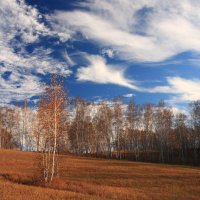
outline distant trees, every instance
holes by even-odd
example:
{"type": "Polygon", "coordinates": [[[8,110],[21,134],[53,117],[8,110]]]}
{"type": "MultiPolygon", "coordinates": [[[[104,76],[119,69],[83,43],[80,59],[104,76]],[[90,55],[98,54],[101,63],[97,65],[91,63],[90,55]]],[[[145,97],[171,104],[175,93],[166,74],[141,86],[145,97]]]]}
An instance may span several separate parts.
{"type": "Polygon", "coordinates": [[[188,156],[188,143],[189,137],[188,139],[189,134],[188,129],[186,125],[187,116],[186,115],[182,113],[179,113],[175,115],[174,124],[174,130],[175,140],[175,144],[174,144],[176,149],[178,149],[179,155],[179,160],[183,163],[185,163],[188,156]]]}
{"type": "Polygon", "coordinates": [[[9,130],[3,129],[1,131],[1,146],[0,144],[1,148],[6,149],[12,149],[14,144],[12,140],[13,140],[12,134],[9,132],[7,131],[9,130]]]}
{"type": "Polygon", "coordinates": [[[20,109],[20,112],[18,113],[18,117],[19,125],[18,123],[19,132],[18,130],[20,137],[20,145],[21,150],[25,150],[29,151],[33,150],[35,145],[34,134],[34,130],[36,125],[37,119],[36,120],[37,115],[36,112],[31,109],[28,104],[27,100],[25,100],[23,104],[19,109],[20,109]]]}
{"type": "Polygon", "coordinates": [[[172,119],[173,115],[171,109],[165,108],[164,102],[162,100],[158,105],[155,112],[154,126],[155,132],[157,139],[158,143],[159,157],[160,162],[165,162],[166,159],[169,160],[170,148],[170,136],[172,128],[172,119]]]}
{"type": "Polygon", "coordinates": [[[146,156],[146,160],[152,160],[153,158],[153,154],[152,156],[154,149],[155,151],[155,135],[153,129],[153,122],[154,110],[154,106],[150,104],[145,104],[143,108],[143,121],[144,135],[144,142],[143,140],[144,146],[144,151],[146,156]]]}
{"type": "Polygon", "coordinates": [[[32,126],[33,135],[33,139],[35,142],[35,151],[39,152],[40,150],[41,152],[42,142],[42,136],[43,126],[41,122],[40,121],[40,116],[41,118],[40,113],[38,108],[38,111],[35,116],[32,126]]]}
{"type": "Polygon", "coordinates": [[[108,157],[112,157],[112,148],[114,140],[113,138],[112,121],[113,112],[112,111],[107,104],[107,102],[106,101],[102,101],[99,105],[95,115],[93,119],[94,129],[95,137],[94,135],[95,148],[97,156],[99,152],[105,152],[106,156],[108,157]]]}
{"type": "Polygon", "coordinates": [[[144,161],[168,163],[200,164],[200,101],[190,102],[188,115],[180,112],[174,113],[172,109],[166,106],[162,100],[156,105],[149,104],[141,105],[136,104],[132,98],[128,104],[123,103],[122,98],[117,98],[113,101],[88,102],[79,98],[75,98],[69,102],[67,93],[65,92],[62,81],[55,75],[54,75],[49,86],[39,100],[37,110],[34,110],[29,107],[26,100],[22,106],[15,106],[0,109],[0,148],[17,148],[22,150],[37,151],[42,152],[43,157],[42,161],[43,171],[43,177],[46,182],[51,182],[58,173],[59,162],[58,161],[58,153],[66,153],[70,152],[80,156],[81,155],[121,159],[128,159],[138,161],[144,161]]]}
{"type": "Polygon", "coordinates": [[[90,152],[91,152],[91,145],[93,138],[90,136],[92,136],[94,131],[93,128],[91,120],[89,104],[85,101],[80,99],[81,98],[77,98],[73,100],[74,110],[74,115],[75,115],[74,119],[71,124],[69,132],[69,138],[71,145],[71,149],[76,155],[87,154],[90,152]]]}
{"type": "Polygon", "coordinates": [[[191,114],[191,136],[190,140],[191,140],[190,148],[193,149],[194,161],[196,163],[198,163],[199,160],[198,159],[200,147],[200,101],[196,101],[190,104],[191,114]]]}
{"type": "Polygon", "coordinates": [[[114,103],[113,114],[113,123],[115,138],[115,148],[117,152],[116,153],[117,158],[121,159],[121,155],[122,145],[121,143],[122,139],[123,123],[123,118],[122,107],[122,103],[120,98],[116,98],[118,99],[115,99],[114,103]]]}
{"type": "Polygon", "coordinates": [[[0,109],[0,148],[6,149],[10,149],[15,147],[17,145],[16,130],[15,131],[17,121],[16,120],[16,114],[13,109],[9,108],[6,109],[4,108],[0,109]]]}

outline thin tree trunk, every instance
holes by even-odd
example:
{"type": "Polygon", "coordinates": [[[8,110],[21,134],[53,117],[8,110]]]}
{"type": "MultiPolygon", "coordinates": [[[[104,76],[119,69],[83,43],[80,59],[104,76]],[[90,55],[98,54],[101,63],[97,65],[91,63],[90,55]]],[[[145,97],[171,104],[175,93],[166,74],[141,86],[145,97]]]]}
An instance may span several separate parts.
{"type": "Polygon", "coordinates": [[[52,170],[51,177],[50,181],[52,181],[55,173],[55,157],[56,153],[57,141],[57,118],[56,113],[57,109],[56,107],[56,103],[55,101],[54,114],[54,124],[55,128],[54,129],[54,142],[52,160],[52,170]]]}

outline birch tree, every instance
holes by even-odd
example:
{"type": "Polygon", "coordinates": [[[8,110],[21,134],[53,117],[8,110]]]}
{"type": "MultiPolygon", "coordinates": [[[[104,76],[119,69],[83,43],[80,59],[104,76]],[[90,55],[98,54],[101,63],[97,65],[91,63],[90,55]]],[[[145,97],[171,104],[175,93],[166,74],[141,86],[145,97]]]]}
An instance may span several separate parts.
{"type": "Polygon", "coordinates": [[[123,127],[123,118],[122,107],[122,103],[120,98],[117,98],[114,102],[113,120],[113,122],[115,135],[115,139],[117,154],[117,158],[120,159],[121,159],[121,149],[120,140],[122,136],[123,129],[122,125],[123,127]]]}
{"type": "Polygon", "coordinates": [[[66,110],[65,110],[67,103],[67,94],[64,89],[62,80],[61,82],[56,75],[53,75],[52,78],[51,82],[51,86],[46,88],[46,90],[40,101],[38,110],[39,118],[43,130],[42,135],[43,133],[43,163],[42,161],[43,171],[44,181],[47,182],[51,182],[55,176],[58,176],[58,154],[57,156],[58,150],[58,141],[63,131],[63,128],[65,125],[66,110]]]}

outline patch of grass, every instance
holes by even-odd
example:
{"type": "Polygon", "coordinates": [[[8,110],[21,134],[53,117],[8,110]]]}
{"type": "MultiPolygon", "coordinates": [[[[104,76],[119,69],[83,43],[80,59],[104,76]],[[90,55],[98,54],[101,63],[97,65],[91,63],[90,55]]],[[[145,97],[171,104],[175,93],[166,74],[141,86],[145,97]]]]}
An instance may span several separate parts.
{"type": "Polygon", "coordinates": [[[54,182],[50,185],[33,186],[38,165],[38,157],[41,155],[37,153],[23,152],[18,151],[0,150],[0,194],[2,194],[1,200],[8,200],[17,199],[21,200],[34,199],[42,200],[51,199],[105,199],[150,200],[148,199],[159,200],[161,199],[166,200],[176,199],[189,200],[189,199],[196,200],[200,200],[200,169],[198,168],[180,166],[142,163],[123,161],[96,159],[74,157],[72,156],[61,156],[62,162],[60,168],[60,178],[54,180],[54,182]]]}

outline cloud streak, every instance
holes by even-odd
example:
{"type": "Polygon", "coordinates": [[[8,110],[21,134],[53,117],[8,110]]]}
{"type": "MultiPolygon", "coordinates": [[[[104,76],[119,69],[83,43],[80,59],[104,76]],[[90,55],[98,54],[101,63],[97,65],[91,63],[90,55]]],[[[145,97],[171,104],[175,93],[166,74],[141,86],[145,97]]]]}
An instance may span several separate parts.
{"type": "Polygon", "coordinates": [[[50,30],[44,23],[46,17],[40,13],[37,9],[25,3],[24,0],[7,0],[5,1],[0,1],[0,68],[0,91],[1,103],[10,102],[14,100],[23,100],[39,94],[44,90],[40,83],[41,81],[37,74],[42,74],[44,75],[50,72],[61,74],[64,76],[69,76],[70,71],[65,61],[58,60],[51,56],[53,52],[53,49],[41,46],[41,37],[55,37],[56,35],[55,31],[50,30]],[[4,79],[3,75],[6,71],[11,73],[9,79],[4,79]],[[34,44],[35,46],[30,53],[27,47],[34,44]]]}
{"type": "MultiPolygon", "coordinates": [[[[126,77],[125,69],[128,65],[136,62],[154,65],[163,63],[166,64],[166,60],[184,52],[191,52],[200,53],[200,2],[197,0],[184,0],[180,1],[168,0],[155,1],[153,0],[137,0],[133,1],[127,0],[88,0],[77,4],[80,8],[72,11],[57,11],[52,14],[42,14],[34,7],[26,4],[24,0],[5,0],[0,2],[0,93],[1,103],[3,103],[30,98],[41,93],[44,89],[41,82],[42,81],[38,74],[43,75],[50,73],[57,73],[65,77],[72,73],[69,67],[79,63],[68,55],[67,50],[62,52],[53,47],[54,43],[46,46],[42,44],[42,39],[56,38],[58,43],[66,45],[70,39],[71,43],[78,40],[91,42],[99,48],[99,55],[90,55],[86,52],[83,56],[89,62],[85,65],[81,64],[77,71],[76,77],[77,81],[88,81],[100,84],[113,84],[131,89],[139,92],[150,93],[161,93],[174,95],[170,100],[171,102],[200,100],[199,91],[200,79],[186,79],[178,76],[166,78],[166,84],[163,86],[157,86],[150,88],[146,88],[139,86],[137,82],[126,77]],[[124,61],[124,65],[111,64],[113,59],[124,61]],[[60,56],[53,56],[56,50],[59,55],[64,59],[57,58],[60,56]],[[5,78],[5,73],[10,73],[9,77],[5,78]],[[31,52],[28,47],[32,47],[31,52]]],[[[132,94],[126,94],[127,98],[132,94]]]]}
{"type": "Polygon", "coordinates": [[[95,42],[102,48],[108,48],[110,47],[117,52],[116,56],[123,60],[128,60],[142,62],[156,62],[165,60],[173,56],[186,51],[193,51],[200,52],[200,15],[198,11],[200,8],[200,3],[196,0],[192,1],[186,0],[181,1],[165,0],[158,1],[146,0],[138,0],[134,1],[124,0],[103,0],[100,2],[96,0],[90,0],[80,4],[85,10],[78,10],[70,12],[57,12],[51,17],[57,21],[56,27],[64,27],[63,30],[70,29],[75,33],[80,31],[86,38],[95,42]]]}
{"type": "Polygon", "coordinates": [[[110,65],[107,64],[105,59],[103,57],[94,55],[87,55],[86,58],[89,63],[89,65],[85,67],[80,67],[77,72],[77,80],[80,81],[89,81],[101,84],[114,84],[132,89],[137,90],[138,88],[134,83],[134,82],[124,77],[124,73],[123,70],[119,69],[116,68],[116,66],[110,65]]]}
{"type": "Polygon", "coordinates": [[[157,86],[153,88],[145,89],[141,89],[142,91],[150,93],[163,93],[172,94],[175,96],[173,96],[167,101],[173,104],[183,102],[195,101],[200,99],[199,87],[200,85],[200,79],[187,79],[179,77],[168,77],[167,80],[167,85],[165,86],[157,86]]]}

